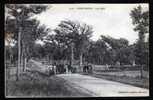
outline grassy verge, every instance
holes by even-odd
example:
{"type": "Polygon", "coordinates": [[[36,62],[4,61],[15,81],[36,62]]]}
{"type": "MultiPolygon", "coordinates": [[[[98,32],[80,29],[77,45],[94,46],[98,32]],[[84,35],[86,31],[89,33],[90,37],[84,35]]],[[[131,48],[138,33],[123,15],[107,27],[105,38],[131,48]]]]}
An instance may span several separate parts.
{"type": "Polygon", "coordinates": [[[54,97],[68,97],[88,96],[90,96],[77,90],[67,84],[66,81],[58,77],[54,76],[49,77],[40,75],[39,74],[35,74],[31,75],[29,72],[29,74],[25,73],[26,74],[22,74],[19,81],[11,80],[7,80],[6,85],[6,92],[7,92],[6,96],[13,96],[30,97],[47,97],[45,96],[54,97]]]}
{"type": "Polygon", "coordinates": [[[138,78],[140,77],[135,78],[124,76],[120,76],[110,75],[106,75],[98,74],[92,73],[94,74],[87,74],[94,77],[95,77],[109,80],[118,82],[127,84],[139,87],[149,89],[149,79],[143,78],[138,78]]]}

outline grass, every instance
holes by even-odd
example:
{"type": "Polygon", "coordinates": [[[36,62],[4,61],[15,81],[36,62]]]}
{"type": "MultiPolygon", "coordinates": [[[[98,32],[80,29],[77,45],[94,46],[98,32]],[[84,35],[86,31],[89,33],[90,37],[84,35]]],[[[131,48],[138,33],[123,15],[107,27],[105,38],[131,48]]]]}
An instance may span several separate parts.
{"type": "Polygon", "coordinates": [[[110,75],[106,74],[108,75],[100,74],[92,73],[94,74],[87,74],[94,77],[95,77],[104,79],[118,82],[127,84],[139,87],[149,89],[149,79],[145,78],[135,77],[136,78],[132,77],[129,77],[125,75],[123,76],[110,75]]]}
{"type": "Polygon", "coordinates": [[[22,74],[19,81],[11,80],[7,80],[6,85],[6,96],[19,96],[24,97],[22,96],[35,97],[47,97],[45,96],[54,97],[69,97],[90,96],[85,93],[80,92],[82,91],[77,90],[74,88],[68,85],[66,81],[58,77],[54,76],[49,77],[34,73],[35,74],[27,73],[29,74],[25,73],[27,74],[22,74]]]}
{"type": "MultiPolygon", "coordinates": [[[[20,76],[20,80],[19,81],[15,81],[13,75],[11,74],[10,76],[12,77],[9,79],[7,79],[6,84],[6,96],[9,97],[11,96],[16,97],[16,96],[19,97],[79,97],[92,96],[89,94],[84,92],[77,88],[75,88],[72,86],[65,80],[61,78],[54,75],[52,76],[47,76],[39,73],[35,71],[31,72],[22,73],[20,76]]],[[[39,66],[43,66],[39,63],[37,63],[37,65],[34,64],[29,62],[26,66],[31,68],[32,65],[34,65],[38,67],[39,69],[39,66]]]]}

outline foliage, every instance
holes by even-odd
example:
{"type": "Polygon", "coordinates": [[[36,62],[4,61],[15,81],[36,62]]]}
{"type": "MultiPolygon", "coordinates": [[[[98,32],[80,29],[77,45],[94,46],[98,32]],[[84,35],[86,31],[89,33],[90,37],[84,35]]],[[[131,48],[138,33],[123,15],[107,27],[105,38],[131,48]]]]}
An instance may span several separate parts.
{"type": "Polygon", "coordinates": [[[135,8],[131,11],[130,15],[131,15],[133,25],[135,25],[135,26],[134,30],[138,32],[139,36],[139,38],[137,42],[135,47],[136,47],[135,51],[136,61],[137,64],[147,64],[149,55],[149,51],[146,49],[149,49],[145,46],[149,46],[149,45],[148,41],[146,44],[145,41],[145,34],[149,33],[149,12],[148,10],[144,11],[141,6],[139,6],[135,8]]]}
{"type": "Polygon", "coordinates": [[[10,9],[11,9],[9,13],[16,18],[14,20],[9,17],[8,16],[5,22],[5,34],[8,41],[11,41],[11,39],[17,40],[17,36],[19,25],[22,27],[22,38],[21,36],[22,43],[21,41],[22,47],[22,52],[24,52],[26,57],[35,57],[42,58],[46,57],[50,60],[71,60],[72,58],[72,54],[74,55],[74,59],[79,60],[80,58],[80,62],[86,61],[95,64],[115,64],[119,61],[122,64],[132,64],[134,60],[137,64],[148,64],[149,50],[149,42],[144,42],[145,34],[149,33],[149,12],[147,11],[143,11],[141,6],[139,6],[131,11],[130,15],[132,19],[132,23],[136,27],[133,29],[139,33],[139,37],[138,41],[134,44],[133,45],[129,45],[129,41],[123,38],[117,39],[113,38],[113,37],[101,35],[101,37],[99,40],[95,41],[89,40],[93,33],[93,29],[92,26],[88,25],[85,23],[77,22],[79,21],[65,20],[61,21],[57,27],[53,30],[56,34],[48,35],[47,35],[50,31],[50,29],[47,29],[45,25],[40,25],[39,21],[29,18],[34,14],[38,14],[46,10],[46,6],[39,6],[33,5],[29,6],[21,5],[5,5],[10,9]],[[14,9],[17,9],[20,8],[24,11],[24,15],[22,15],[22,20],[20,24],[19,23],[17,19],[20,18],[21,14],[16,13],[14,9]],[[44,43],[44,45],[35,44],[36,39],[37,40],[42,40],[44,43]],[[46,36],[46,38],[43,37],[46,36]],[[73,48],[73,53],[72,51],[73,48]]]}
{"type": "Polygon", "coordinates": [[[91,37],[92,31],[92,27],[86,24],[74,21],[68,20],[65,21],[61,21],[61,22],[58,26],[54,31],[56,32],[55,38],[56,40],[59,44],[60,45],[64,45],[68,48],[71,48],[72,44],[73,46],[73,47],[76,53],[80,53],[76,55],[81,55],[81,57],[83,53],[85,53],[87,46],[88,48],[89,42],[89,38],[91,37]]]}
{"type": "Polygon", "coordinates": [[[45,26],[40,26],[38,21],[34,19],[30,19],[32,15],[38,14],[46,10],[47,8],[47,6],[39,5],[32,5],[16,4],[6,4],[6,9],[8,9],[8,12],[9,16],[7,16],[5,23],[5,35],[7,40],[9,38],[7,34],[11,34],[11,40],[16,40],[14,41],[18,42],[17,40],[19,27],[22,27],[21,38],[21,49],[23,53],[24,51],[24,56],[27,56],[29,58],[31,54],[30,54],[32,50],[30,49],[33,47],[35,40],[39,39],[43,36],[47,34],[48,30],[45,29],[45,26]],[[20,13],[19,11],[20,9],[20,13]],[[13,16],[13,20],[12,18],[13,16]]]}

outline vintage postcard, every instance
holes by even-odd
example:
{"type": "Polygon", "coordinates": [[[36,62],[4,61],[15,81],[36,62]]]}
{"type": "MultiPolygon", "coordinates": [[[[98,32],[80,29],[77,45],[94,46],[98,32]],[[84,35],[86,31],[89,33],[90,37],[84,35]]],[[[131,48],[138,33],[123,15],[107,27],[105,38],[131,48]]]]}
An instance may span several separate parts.
{"type": "Polygon", "coordinates": [[[12,98],[24,97],[28,98],[33,97],[100,97],[145,97],[149,96],[149,3],[121,4],[109,4],[85,3],[83,4],[5,4],[5,96],[8,98],[12,98]]]}

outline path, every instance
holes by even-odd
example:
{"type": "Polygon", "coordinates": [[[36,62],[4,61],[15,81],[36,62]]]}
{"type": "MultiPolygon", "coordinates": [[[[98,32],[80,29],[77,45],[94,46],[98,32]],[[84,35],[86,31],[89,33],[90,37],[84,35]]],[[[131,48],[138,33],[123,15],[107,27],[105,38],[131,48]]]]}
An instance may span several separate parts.
{"type": "Polygon", "coordinates": [[[145,89],[137,87],[134,86],[121,83],[107,80],[102,79],[89,76],[85,75],[75,74],[59,74],[61,75],[57,75],[57,76],[62,78],[66,80],[72,84],[82,88],[83,89],[91,92],[93,95],[98,96],[107,97],[116,96],[120,96],[118,97],[123,96],[149,96],[149,90],[147,89],[145,89]]]}

